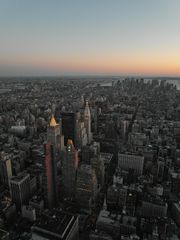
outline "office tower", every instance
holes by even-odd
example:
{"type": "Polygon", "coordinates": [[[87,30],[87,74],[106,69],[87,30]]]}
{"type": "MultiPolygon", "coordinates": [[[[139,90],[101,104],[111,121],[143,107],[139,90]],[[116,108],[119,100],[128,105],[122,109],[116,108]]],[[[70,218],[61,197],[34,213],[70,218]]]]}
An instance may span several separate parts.
{"type": "Polygon", "coordinates": [[[68,139],[71,139],[73,142],[76,148],[76,113],[70,112],[63,112],[62,114],[61,112],[62,126],[62,132],[64,136],[64,144],[66,147],[68,139]]]}
{"type": "Polygon", "coordinates": [[[12,201],[16,204],[16,207],[18,211],[21,210],[22,205],[28,203],[28,201],[30,197],[30,175],[25,173],[22,173],[22,174],[18,176],[14,176],[10,179],[9,183],[10,185],[10,189],[12,201]]]}
{"type": "Polygon", "coordinates": [[[94,120],[94,133],[97,134],[98,134],[99,130],[99,107],[97,106],[95,107],[94,120]]]}
{"type": "Polygon", "coordinates": [[[92,146],[93,153],[94,153],[90,160],[90,164],[95,170],[97,178],[98,188],[101,189],[103,187],[104,183],[104,177],[105,171],[104,162],[103,158],[100,157],[100,143],[96,142],[94,142],[92,146]]]}
{"type": "Polygon", "coordinates": [[[128,121],[123,119],[120,121],[120,130],[122,139],[124,140],[126,136],[126,134],[128,127],[128,121]]]}
{"type": "Polygon", "coordinates": [[[159,160],[158,159],[157,166],[158,164],[157,169],[157,180],[162,181],[163,179],[164,174],[165,164],[163,161],[159,160]]]}
{"type": "Polygon", "coordinates": [[[81,149],[82,147],[87,145],[87,134],[85,126],[84,121],[81,117],[80,112],[77,112],[76,115],[76,148],[77,148],[81,149]]]}
{"type": "Polygon", "coordinates": [[[135,174],[138,175],[142,175],[143,171],[144,162],[144,158],[145,157],[141,156],[126,154],[118,154],[118,167],[124,169],[124,170],[128,170],[130,169],[134,170],[135,174]]]}
{"type": "Polygon", "coordinates": [[[78,170],[77,177],[76,192],[76,196],[77,202],[81,208],[89,212],[91,212],[92,207],[94,207],[95,202],[97,194],[97,180],[95,171],[91,166],[86,164],[82,164],[78,170]]]}
{"type": "Polygon", "coordinates": [[[44,175],[43,179],[44,187],[44,191],[45,203],[47,207],[51,208],[55,206],[57,201],[57,163],[54,154],[55,154],[54,147],[50,141],[49,141],[45,144],[44,145],[45,156],[44,163],[44,175]]]}
{"type": "Polygon", "coordinates": [[[99,191],[102,187],[103,189],[104,183],[104,177],[105,173],[104,162],[102,158],[101,159],[100,155],[97,155],[92,158],[91,159],[91,165],[95,170],[97,178],[98,187],[99,191]]]}
{"type": "Polygon", "coordinates": [[[93,149],[91,145],[85,145],[87,146],[83,146],[81,150],[81,158],[82,162],[87,164],[91,164],[91,159],[94,155],[94,153],[93,149]]]}
{"type": "Polygon", "coordinates": [[[9,185],[9,180],[12,176],[12,170],[11,161],[8,155],[6,155],[2,152],[0,155],[0,183],[1,183],[7,186],[9,185]]]}
{"type": "Polygon", "coordinates": [[[144,198],[142,202],[141,211],[141,215],[144,217],[148,217],[157,218],[159,217],[164,218],[168,215],[167,214],[168,205],[166,201],[160,198],[157,198],[152,195],[148,195],[150,196],[144,196],[144,198]]]}
{"type": "Polygon", "coordinates": [[[86,101],[84,113],[84,121],[87,134],[88,139],[88,143],[90,143],[92,140],[91,125],[91,115],[89,105],[87,99],[86,101]]]}
{"type": "Polygon", "coordinates": [[[49,126],[48,125],[47,132],[47,140],[51,142],[54,146],[56,150],[62,150],[64,146],[64,138],[62,134],[61,120],[58,125],[54,117],[54,115],[52,115],[49,126]]]}
{"type": "Polygon", "coordinates": [[[127,215],[134,216],[137,202],[137,191],[135,189],[131,189],[131,188],[130,186],[127,192],[126,199],[126,211],[127,215]]]}
{"type": "Polygon", "coordinates": [[[75,149],[72,140],[68,140],[67,143],[66,150],[63,162],[62,174],[63,176],[63,184],[65,197],[69,198],[73,198],[75,193],[76,177],[77,170],[78,164],[78,153],[75,149]]]}

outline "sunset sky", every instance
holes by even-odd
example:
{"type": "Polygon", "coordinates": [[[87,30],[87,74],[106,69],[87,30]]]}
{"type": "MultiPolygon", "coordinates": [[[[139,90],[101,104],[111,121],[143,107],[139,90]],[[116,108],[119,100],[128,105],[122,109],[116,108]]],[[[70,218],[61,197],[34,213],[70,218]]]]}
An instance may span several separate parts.
{"type": "Polygon", "coordinates": [[[180,76],[180,0],[0,0],[0,76],[71,75],[85,74],[132,75],[146,75],[155,76],[159,75],[168,76],[180,76]]]}

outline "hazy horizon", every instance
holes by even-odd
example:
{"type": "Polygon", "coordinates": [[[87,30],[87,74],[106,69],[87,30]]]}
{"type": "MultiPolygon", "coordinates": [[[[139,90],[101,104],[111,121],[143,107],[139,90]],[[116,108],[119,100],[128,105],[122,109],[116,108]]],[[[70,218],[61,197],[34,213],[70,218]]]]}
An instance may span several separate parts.
{"type": "Polygon", "coordinates": [[[180,34],[179,30],[180,20],[180,0],[157,0],[147,1],[141,0],[133,1],[129,0],[125,1],[116,0],[110,1],[106,0],[94,1],[79,0],[75,1],[66,0],[58,1],[38,0],[24,1],[0,0],[0,25],[1,29],[0,50],[0,76],[4,77],[23,76],[30,76],[89,75],[111,75],[115,76],[119,75],[130,76],[147,76],[180,77],[180,34]]]}

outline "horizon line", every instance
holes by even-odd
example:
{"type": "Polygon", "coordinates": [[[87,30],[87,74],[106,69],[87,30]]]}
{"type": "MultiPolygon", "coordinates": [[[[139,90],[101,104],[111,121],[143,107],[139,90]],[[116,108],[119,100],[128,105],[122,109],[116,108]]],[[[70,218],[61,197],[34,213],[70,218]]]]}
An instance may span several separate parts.
{"type": "Polygon", "coordinates": [[[10,76],[5,75],[0,76],[0,78],[64,78],[73,77],[77,78],[77,77],[81,78],[85,77],[86,78],[90,77],[97,78],[104,77],[121,78],[148,78],[152,79],[157,78],[171,78],[175,79],[176,78],[180,78],[180,74],[179,76],[167,75],[139,75],[133,74],[135,75],[129,74],[130,75],[122,74],[124,75],[114,74],[60,74],[58,75],[13,75],[15,76],[8,75],[10,76]]]}

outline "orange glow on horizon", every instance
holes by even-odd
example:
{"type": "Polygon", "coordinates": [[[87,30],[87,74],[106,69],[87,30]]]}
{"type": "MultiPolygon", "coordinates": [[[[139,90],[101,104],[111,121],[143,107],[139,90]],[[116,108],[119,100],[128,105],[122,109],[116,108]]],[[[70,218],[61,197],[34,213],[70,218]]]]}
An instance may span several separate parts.
{"type": "Polygon", "coordinates": [[[163,57],[150,56],[148,57],[144,56],[139,57],[117,56],[102,56],[96,57],[88,56],[90,57],[78,56],[73,56],[70,58],[65,58],[61,59],[58,57],[47,56],[42,59],[42,57],[26,56],[16,59],[11,58],[11,60],[7,59],[3,59],[0,63],[5,65],[12,66],[15,61],[15,66],[18,66],[23,69],[29,67],[42,70],[48,70],[51,72],[59,72],[61,75],[61,72],[68,72],[88,74],[115,74],[133,74],[161,75],[165,75],[180,76],[180,56],[176,57],[169,56],[163,57]]]}

